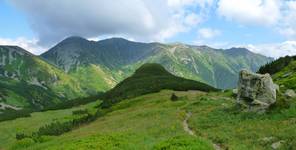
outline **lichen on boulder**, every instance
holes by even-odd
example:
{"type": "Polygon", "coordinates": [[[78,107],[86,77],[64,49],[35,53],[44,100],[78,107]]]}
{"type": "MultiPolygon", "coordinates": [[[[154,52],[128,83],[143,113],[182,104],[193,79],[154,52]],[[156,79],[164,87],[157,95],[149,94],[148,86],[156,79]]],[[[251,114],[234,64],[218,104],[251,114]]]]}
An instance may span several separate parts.
{"type": "Polygon", "coordinates": [[[273,82],[272,79],[269,74],[258,74],[251,72],[247,70],[243,70],[239,73],[238,90],[237,99],[237,103],[245,109],[245,110],[253,112],[265,112],[270,106],[276,102],[276,86],[273,82]]]}

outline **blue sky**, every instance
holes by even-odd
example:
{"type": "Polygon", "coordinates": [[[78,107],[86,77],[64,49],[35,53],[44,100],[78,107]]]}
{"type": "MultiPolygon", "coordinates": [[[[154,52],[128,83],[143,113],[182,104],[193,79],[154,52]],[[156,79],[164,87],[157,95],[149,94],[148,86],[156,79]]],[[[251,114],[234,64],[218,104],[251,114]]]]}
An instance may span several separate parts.
{"type": "Polygon", "coordinates": [[[0,3],[0,44],[8,44],[19,45],[36,54],[40,54],[67,36],[76,35],[91,39],[97,40],[108,37],[119,36],[132,40],[149,42],[154,41],[169,43],[176,42],[199,45],[208,45],[217,48],[228,48],[234,46],[246,47],[255,52],[274,57],[296,54],[296,21],[294,21],[296,16],[296,1],[292,0],[238,0],[234,1],[230,0],[120,0],[111,2],[107,0],[53,0],[49,1],[31,0],[2,0],[0,3]]]}
{"type": "Polygon", "coordinates": [[[0,22],[1,26],[0,31],[0,37],[3,38],[9,38],[14,39],[22,36],[25,37],[31,38],[33,37],[33,33],[31,29],[30,28],[29,22],[27,21],[25,16],[19,11],[15,8],[7,3],[7,1],[0,1],[0,22]]]}

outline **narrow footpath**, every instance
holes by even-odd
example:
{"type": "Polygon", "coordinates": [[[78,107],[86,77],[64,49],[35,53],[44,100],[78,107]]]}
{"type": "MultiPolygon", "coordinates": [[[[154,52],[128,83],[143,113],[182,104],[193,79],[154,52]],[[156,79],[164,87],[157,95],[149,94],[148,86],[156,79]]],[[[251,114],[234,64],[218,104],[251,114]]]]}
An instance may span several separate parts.
{"type": "MultiPolygon", "coordinates": [[[[187,112],[184,120],[183,121],[183,128],[185,132],[192,136],[196,136],[195,132],[191,129],[190,128],[188,124],[188,122],[189,118],[193,115],[192,114],[191,112],[187,112]]],[[[213,143],[213,146],[215,150],[223,150],[223,148],[217,144],[213,143]]]]}

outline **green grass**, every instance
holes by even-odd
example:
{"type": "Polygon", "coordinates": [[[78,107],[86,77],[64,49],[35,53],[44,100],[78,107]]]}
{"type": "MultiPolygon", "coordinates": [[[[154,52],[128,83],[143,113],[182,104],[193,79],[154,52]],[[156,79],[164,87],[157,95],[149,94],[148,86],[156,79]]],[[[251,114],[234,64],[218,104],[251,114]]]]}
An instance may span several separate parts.
{"type": "Polygon", "coordinates": [[[194,117],[190,121],[190,125],[200,136],[205,137],[225,148],[232,149],[248,150],[253,149],[271,149],[271,143],[282,140],[286,141],[281,148],[284,149],[296,149],[296,123],[295,125],[296,108],[295,101],[290,104],[290,108],[271,111],[266,114],[261,115],[259,114],[243,112],[239,111],[235,106],[234,99],[230,99],[227,97],[223,98],[223,95],[220,94],[216,95],[210,95],[202,97],[189,105],[186,109],[192,112],[194,117]],[[271,137],[274,138],[270,141],[265,141],[262,139],[271,137]]]}
{"type": "Polygon", "coordinates": [[[77,67],[77,68],[75,72],[71,72],[70,75],[74,77],[78,80],[82,87],[83,87],[89,91],[87,92],[92,94],[97,92],[100,91],[105,91],[115,86],[116,82],[108,72],[98,65],[89,65],[91,66],[87,66],[77,67]]]}
{"type": "Polygon", "coordinates": [[[178,150],[195,149],[213,149],[212,143],[214,143],[224,148],[244,150],[271,149],[271,144],[281,140],[285,141],[280,149],[296,149],[296,122],[295,118],[296,114],[296,101],[290,101],[290,108],[272,110],[265,114],[258,114],[242,112],[236,107],[234,99],[229,91],[222,93],[214,92],[208,93],[195,91],[181,92],[171,91],[165,90],[158,93],[150,94],[123,101],[114,105],[110,108],[110,112],[91,123],[84,125],[79,128],[58,136],[43,137],[37,142],[27,138],[16,142],[14,136],[17,131],[35,132],[42,125],[52,122],[54,118],[61,120],[67,119],[71,115],[72,109],[35,113],[29,118],[24,118],[0,123],[0,131],[1,135],[8,135],[5,137],[1,137],[0,142],[1,148],[8,149],[66,149],[94,149],[111,150],[124,149],[128,150],[139,149],[147,150],[154,149],[174,149],[178,150]],[[182,124],[186,112],[192,112],[192,116],[189,119],[189,127],[194,130],[197,136],[189,136],[184,130],[182,124]],[[171,101],[170,97],[174,93],[180,98],[176,101],[171,101]],[[273,137],[269,142],[262,139],[273,137]]]}
{"type": "MultiPolygon", "coordinates": [[[[192,137],[185,133],[182,126],[182,122],[184,118],[184,111],[181,107],[185,106],[187,102],[182,100],[173,102],[168,99],[173,91],[164,91],[159,93],[142,96],[128,101],[124,101],[112,107],[112,112],[111,112],[104,116],[99,118],[94,122],[60,136],[47,138],[44,142],[33,142],[28,139],[21,140],[13,144],[8,145],[3,148],[20,149],[26,148],[31,149],[110,149],[158,149],[171,143],[180,149],[187,149],[190,147],[194,148],[198,146],[204,149],[212,149],[211,141],[201,138],[192,137]],[[179,147],[179,143],[183,143],[183,141],[187,141],[179,147]]],[[[179,97],[185,96],[185,92],[178,92],[179,97]]]]}
{"type": "Polygon", "coordinates": [[[2,148],[6,148],[13,143],[16,142],[15,135],[18,133],[24,133],[29,134],[32,132],[37,131],[40,127],[50,123],[54,121],[65,121],[69,119],[71,119],[72,113],[72,111],[85,108],[92,108],[97,105],[98,105],[98,102],[95,102],[85,105],[69,109],[51,111],[41,112],[31,113],[31,117],[25,118],[20,118],[13,120],[8,121],[0,122],[0,149],[2,148]]]}
{"type": "Polygon", "coordinates": [[[292,89],[296,90],[296,56],[286,56],[278,59],[261,67],[258,72],[262,74],[264,73],[268,73],[271,74],[274,81],[276,83],[279,85],[280,85],[282,91],[284,91],[287,89],[292,89]]]}
{"type": "Polygon", "coordinates": [[[296,61],[291,61],[289,65],[281,69],[282,70],[273,75],[273,78],[276,83],[280,85],[284,85],[284,89],[292,89],[296,90],[296,61]]]}

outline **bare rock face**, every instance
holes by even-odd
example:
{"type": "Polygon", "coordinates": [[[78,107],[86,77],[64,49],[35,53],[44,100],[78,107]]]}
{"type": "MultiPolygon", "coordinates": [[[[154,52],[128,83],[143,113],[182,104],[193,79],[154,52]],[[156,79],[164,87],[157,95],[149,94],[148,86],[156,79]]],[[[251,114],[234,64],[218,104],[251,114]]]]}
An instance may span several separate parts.
{"type": "Polygon", "coordinates": [[[242,70],[239,75],[238,87],[237,102],[240,105],[244,107],[247,111],[256,112],[263,112],[267,109],[268,109],[270,105],[276,102],[276,86],[273,82],[272,79],[269,74],[257,74],[246,70],[242,70]]]}

